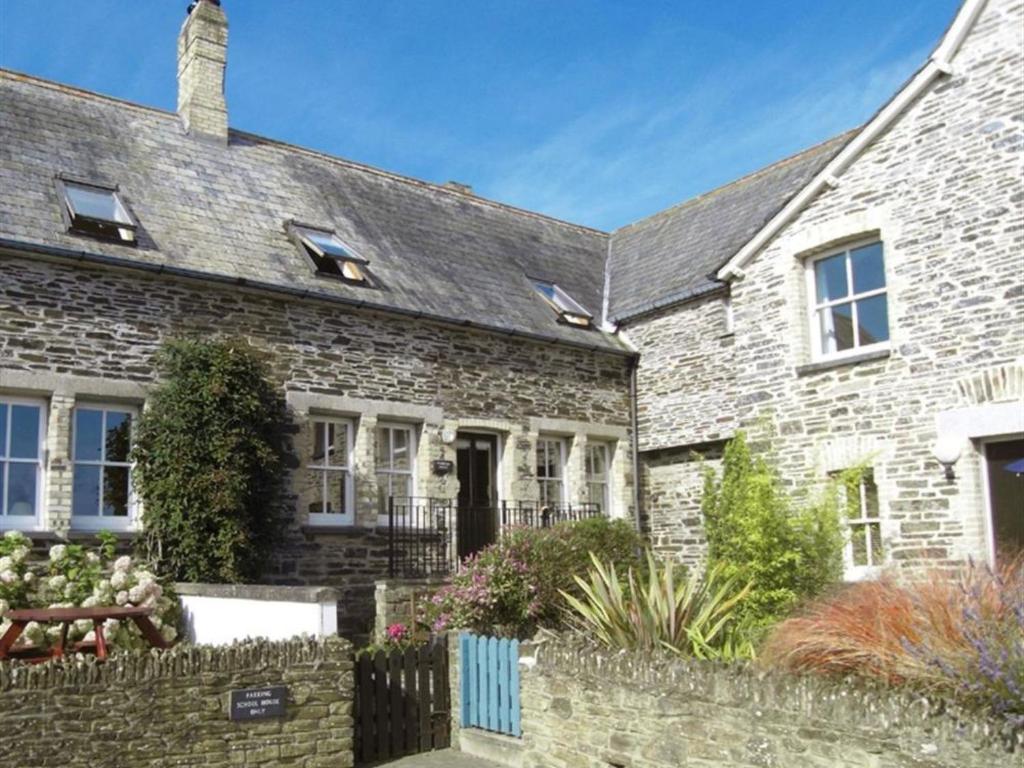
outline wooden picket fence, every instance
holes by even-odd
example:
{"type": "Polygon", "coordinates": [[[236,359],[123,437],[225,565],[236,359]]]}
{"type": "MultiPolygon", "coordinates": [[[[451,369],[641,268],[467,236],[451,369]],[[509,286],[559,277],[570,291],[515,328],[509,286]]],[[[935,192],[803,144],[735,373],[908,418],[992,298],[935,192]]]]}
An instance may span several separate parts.
{"type": "Polygon", "coordinates": [[[450,746],[450,709],[449,670],[446,638],[438,638],[425,645],[404,650],[360,655],[355,662],[355,760],[361,764],[450,746]]]}
{"type": "Polygon", "coordinates": [[[520,689],[518,660],[519,656],[519,644],[517,640],[480,636],[463,632],[460,636],[460,672],[461,720],[462,727],[475,727],[516,737],[521,736],[520,689]]]}

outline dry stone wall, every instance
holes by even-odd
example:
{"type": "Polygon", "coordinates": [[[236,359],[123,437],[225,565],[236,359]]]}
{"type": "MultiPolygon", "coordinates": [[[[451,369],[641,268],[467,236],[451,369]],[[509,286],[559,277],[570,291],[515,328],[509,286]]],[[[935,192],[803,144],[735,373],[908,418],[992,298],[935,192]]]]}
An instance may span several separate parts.
{"type": "Polygon", "coordinates": [[[1020,764],[1024,734],[943,704],[879,689],[861,689],[813,680],[754,673],[750,669],[666,658],[651,659],[544,641],[532,647],[533,656],[521,659],[522,703],[521,768],[855,768],[1009,768],[1020,764]]]}
{"type": "Polygon", "coordinates": [[[219,768],[223,766],[301,766],[305,768],[343,768],[353,765],[353,680],[352,647],[347,641],[335,638],[320,641],[298,640],[276,643],[260,642],[217,648],[183,646],[164,653],[118,654],[104,664],[91,659],[34,666],[0,664],[0,762],[3,766],[121,768],[128,766],[219,768]],[[248,722],[230,721],[228,711],[230,690],[285,685],[288,691],[285,717],[248,722]]]}

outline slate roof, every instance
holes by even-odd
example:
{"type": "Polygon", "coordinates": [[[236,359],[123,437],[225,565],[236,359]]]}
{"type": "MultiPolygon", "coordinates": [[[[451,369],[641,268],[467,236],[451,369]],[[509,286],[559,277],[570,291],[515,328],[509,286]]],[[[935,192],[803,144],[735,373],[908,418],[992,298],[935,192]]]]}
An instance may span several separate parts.
{"type": "Polygon", "coordinates": [[[609,320],[619,322],[721,287],[714,275],[742,246],[826,165],[855,134],[852,130],[733,182],[615,231],[611,234],[609,254],[609,320]]]}
{"type": "Polygon", "coordinates": [[[600,319],[608,271],[608,318],[616,323],[722,286],[712,275],[836,154],[855,132],[851,131],[720,188],[608,234],[435,185],[239,131],[231,131],[227,146],[185,134],[178,115],[0,69],[0,247],[93,258],[158,271],[164,271],[432,318],[503,332],[609,351],[630,352],[616,335],[564,325],[532,286],[529,277],[555,282],[600,319]],[[115,185],[140,224],[137,247],[104,242],[65,231],[55,179],[58,174],[115,185]],[[379,287],[369,289],[319,277],[285,233],[288,219],[332,229],[365,259],[379,287]]]}
{"type": "Polygon", "coordinates": [[[227,146],[185,135],[177,115],[116,100],[12,72],[0,71],[0,244],[27,243],[42,250],[67,250],[228,281],[245,280],[258,286],[447,319],[466,324],[601,349],[626,351],[614,335],[566,326],[535,291],[527,276],[555,281],[599,318],[602,309],[607,234],[237,131],[231,131],[227,146]],[[115,184],[140,224],[137,248],[66,233],[54,177],[60,173],[115,184]],[[287,236],[284,223],[290,219],[332,228],[365,259],[382,287],[373,290],[319,277],[287,236]]]}

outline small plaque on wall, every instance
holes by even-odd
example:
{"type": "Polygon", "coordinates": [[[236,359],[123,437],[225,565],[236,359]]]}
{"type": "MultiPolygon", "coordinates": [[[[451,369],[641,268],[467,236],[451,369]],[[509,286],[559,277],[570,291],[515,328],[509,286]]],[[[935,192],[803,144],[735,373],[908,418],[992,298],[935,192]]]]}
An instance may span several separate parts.
{"type": "Polygon", "coordinates": [[[451,473],[454,467],[454,462],[450,460],[441,459],[432,461],[432,470],[435,475],[441,476],[445,476],[451,473]]]}
{"type": "Polygon", "coordinates": [[[230,701],[229,714],[231,720],[238,721],[279,718],[285,716],[285,706],[288,692],[286,686],[270,686],[262,688],[235,690],[230,691],[230,701]]]}

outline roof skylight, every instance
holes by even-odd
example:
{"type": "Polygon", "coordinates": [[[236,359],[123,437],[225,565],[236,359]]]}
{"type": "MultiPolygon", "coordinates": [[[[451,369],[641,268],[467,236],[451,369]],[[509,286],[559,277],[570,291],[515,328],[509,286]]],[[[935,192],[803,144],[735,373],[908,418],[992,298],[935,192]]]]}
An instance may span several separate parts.
{"type": "Polygon", "coordinates": [[[137,224],[120,198],[116,189],[80,182],[63,179],[59,184],[69,222],[69,229],[74,232],[131,244],[135,244],[137,224]]]}
{"type": "Polygon", "coordinates": [[[555,309],[562,321],[575,326],[587,328],[592,326],[593,316],[581,305],[556,284],[550,282],[534,279],[533,284],[538,293],[555,309]]]}
{"type": "Polygon", "coordinates": [[[368,280],[364,268],[369,262],[358,255],[341,241],[333,232],[303,225],[291,224],[291,230],[316,267],[317,273],[340,278],[353,283],[363,283],[368,280]]]}

